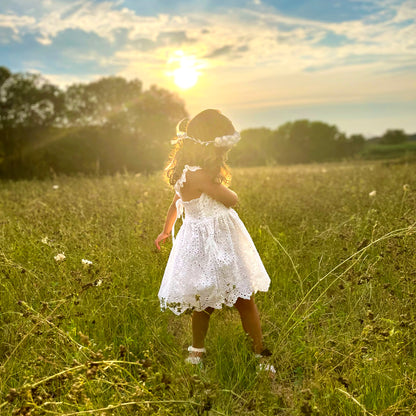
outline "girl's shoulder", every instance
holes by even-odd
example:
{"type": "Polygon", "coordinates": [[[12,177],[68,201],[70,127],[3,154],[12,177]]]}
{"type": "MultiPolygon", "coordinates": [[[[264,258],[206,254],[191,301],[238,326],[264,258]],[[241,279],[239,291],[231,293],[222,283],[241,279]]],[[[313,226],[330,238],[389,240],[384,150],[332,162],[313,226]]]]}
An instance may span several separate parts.
{"type": "Polygon", "coordinates": [[[212,175],[205,169],[199,166],[189,166],[187,164],[184,170],[184,177],[185,175],[187,180],[190,184],[197,183],[207,181],[212,181],[212,175]]]}
{"type": "Polygon", "coordinates": [[[175,189],[177,192],[182,188],[183,188],[185,184],[190,185],[194,184],[200,178],[204,176],[204,169],[199,166],[195,166],[185,165],[180,178],[177,181],[175,185],[175,189]]]}
{"type": "Polygon", "coordinates": [[[199,188],[205,184],[212,183],[213,179],[211,174],[205,169],[199,166],[193,166],[185,165],[183,172],[181,176],[175,185],[175,189],[178,193],[179,190],[185,186],[188,188],[199,188]]]}
{"type": "Polygon", "coordinates": [[[200,171],[203,171],[203,168],[201,166],[195,165],[188,165],[187,163],[184,167],[183,172],[183,174],[187,174],[188,172],[192,172],[192,173],[200,171]]]}

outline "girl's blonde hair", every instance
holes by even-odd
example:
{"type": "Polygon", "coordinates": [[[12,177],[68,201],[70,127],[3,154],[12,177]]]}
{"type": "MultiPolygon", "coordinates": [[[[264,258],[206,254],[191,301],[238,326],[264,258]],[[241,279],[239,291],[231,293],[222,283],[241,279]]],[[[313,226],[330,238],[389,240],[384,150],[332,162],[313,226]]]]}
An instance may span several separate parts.
{"type": "MultiPolygon", "coordinates": [[[[229,148],[225,147],[217,147],[212,144],[204,145],[191,140],[183,139],[185,140],[178,140],[170,155],[168,163],[165,170],[168,181],[173,186],[181,176],[185,165],[195,166],[199,166],[211,174],[214,181],[228,185],[231,179],[231,173],[229,168],[226,163],[229,148]]],[[[202,142],[208,142],[213,140],[217,137],[234,134],[235,129],[231,121],[217,110],[209,109],[201,112],[191,119],[187,125],[179,126],[184,133],[191,137],[199,140],[202,142]]]]}

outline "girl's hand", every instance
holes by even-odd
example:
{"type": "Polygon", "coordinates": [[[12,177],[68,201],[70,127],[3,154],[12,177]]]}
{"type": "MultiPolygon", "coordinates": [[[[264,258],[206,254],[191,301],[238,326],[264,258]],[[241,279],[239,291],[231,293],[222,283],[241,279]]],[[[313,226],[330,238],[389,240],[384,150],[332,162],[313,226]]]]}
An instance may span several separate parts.
{"type": "Polygon", "coordinates": [[[163,243],[170,235],[170,233],[167,233],[163,232],[161,233],[160,233],[154,242],[156,246],[156,247],[159,251],[161,249],[160,244],[161,243],[163,243]]]}

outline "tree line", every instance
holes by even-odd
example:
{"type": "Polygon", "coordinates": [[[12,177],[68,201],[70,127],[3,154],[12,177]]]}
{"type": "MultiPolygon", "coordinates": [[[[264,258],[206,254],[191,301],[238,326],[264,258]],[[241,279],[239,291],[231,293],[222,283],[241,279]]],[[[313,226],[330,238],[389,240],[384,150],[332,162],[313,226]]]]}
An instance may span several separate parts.
{"type": "Polygon", "coordinates": [[[415,138],[408,135],[402,130],[394,129],[388,129],[382,136],[366,140],[362,134],[353,134],[349,136],[339,131],[337,126],[318,121],[311,121],[304,119],[291,122],[287,122],[276,129],[262,128],[247,129],[241,132],[242,139],[230,155],[230,160],[233,165],[242,166],[250,166],[303,163],[333,161],[358,157],[364,157],[363,150],[368,144],[387,145],[400,145],[415,138]]]}
{"type": "MultiPolygon", "coordinates": [[[[145,91],[140,80],[128,80],[115,76],[105,77],[91,83],[76,83],[63,90],[38,74],[28,73],[12,73],[7,67],[0,67],[0,177],[13,179],[37,177],[41,178],[57,174],[111,174],[122,171],[135,172],[150,172],[162,168],[170,149],[170,140],[174,135],[177,121],[188,115],[183,101],[170,91],[154,86],[145,91]]],[[[286,123],[276,129],[261,128],[242,130],[242,139],[230,154],[230,163],[235,166],[251,166],[271,164],[318,162],[352,157],[360,152],[365,143],[363,135],[352,135],[348,137],[335,126],[318,121],[298,120],[286,123]]],[[[384,143],[397,143],[407,138],[403,131],[390,130],[381,138],[384,143]]]]}
{"type": "Polygon", "coordinates": [[[146,172],[159,169],[164,162],[177,121],[187,116],[184,103],[179,97],[164,89],[153,86],[144,91],[140,80],[128,81],[121,77],[106,77],[94,82],[74,84],[64,90],[51,83],[38,74],[24,73],[11,73],[6,67],[0,67],[0,176],[10,178],[33,177],[45,177],[52,174],[93,173],[111,174],[119,171],[146,172]]]}

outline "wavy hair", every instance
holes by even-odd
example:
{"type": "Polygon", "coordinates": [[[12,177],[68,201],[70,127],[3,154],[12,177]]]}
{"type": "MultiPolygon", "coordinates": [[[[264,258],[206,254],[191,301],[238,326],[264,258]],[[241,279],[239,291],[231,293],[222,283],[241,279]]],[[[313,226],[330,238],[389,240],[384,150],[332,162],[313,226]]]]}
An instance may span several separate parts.
{"type": "MultiPolygon", "coordinates": [[[[169,183],[173,186],[181,176],[185,165],[195,166],[199,166],[211,174],[214,181],[218,183],[229,184],[231,179],[231,173],[229,168],[226,163],[229,148],[225,147],[216,147],[211,143],[207,145],[201,144],[188,139],[178,140],[171,152],[165,172],[169,183]]],[[[181,121],[177,128],[189,136],[204,142],[212,141],[217,137],[234,134],[235,129],[231,121],[218,110],[209,109],[201,112],[189,121],[181,121]]]]}

